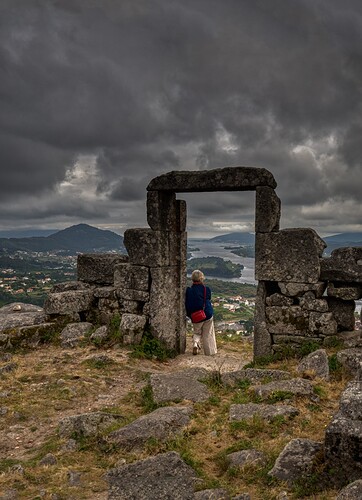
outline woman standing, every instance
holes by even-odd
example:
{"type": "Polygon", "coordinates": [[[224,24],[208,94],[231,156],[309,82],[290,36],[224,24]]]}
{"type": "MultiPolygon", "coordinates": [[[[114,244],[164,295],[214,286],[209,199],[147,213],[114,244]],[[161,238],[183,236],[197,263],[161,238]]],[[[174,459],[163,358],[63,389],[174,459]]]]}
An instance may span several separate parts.
{"type": "Polygon", "coordinates": [[[193,354],[196,355],[201,351],[201,338],[205,355],[213,355],[217,353],[217,349],[215,335],[213,319],[213,308],[211,302],[211,292],[210,288],[204,285],[205,276],[201,270],[193,270],[191,278],[193,283],[192,286],[186,289],[186,298],[185,303],[187,316],[191,318],[192,313],[202,310],[205,312],[205,317],[202,321],[193,323],[193,354]]]}

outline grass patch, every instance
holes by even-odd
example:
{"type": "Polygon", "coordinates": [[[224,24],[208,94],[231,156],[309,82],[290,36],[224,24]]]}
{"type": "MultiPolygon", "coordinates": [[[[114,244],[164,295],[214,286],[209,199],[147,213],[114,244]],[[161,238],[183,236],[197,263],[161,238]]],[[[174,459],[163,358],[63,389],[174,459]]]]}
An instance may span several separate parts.
{"type": "Polygon", "coordinates": [[[139,345],[132,346],[131,357],[139,359],[154,359],[162,362],[167,360],[167,359],[175,357],[176,353],[163,345],[158,339],[154,338],[149,330],[146,330],[139,345]]]}
{"type": "Polygon", "coordinates": [[[294,394],[288,391],[284,391],[280,390],[282,391],[276,391],[272,392],[268,398],[267,397],[266,403],[271,404],[273,404],[281,401],[290,400],[294,398],[294,394]]]}

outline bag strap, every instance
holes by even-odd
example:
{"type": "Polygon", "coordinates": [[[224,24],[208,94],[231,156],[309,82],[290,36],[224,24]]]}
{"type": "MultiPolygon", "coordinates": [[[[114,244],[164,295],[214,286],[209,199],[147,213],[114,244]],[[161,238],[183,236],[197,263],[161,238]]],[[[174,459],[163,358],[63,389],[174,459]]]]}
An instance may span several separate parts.
{"type": "Polygon", "coordinates": [[[203,285],[204,287],[204,299],[203,310],[205,310],[206,304],[206,289],[205,285],[203,285]]]}

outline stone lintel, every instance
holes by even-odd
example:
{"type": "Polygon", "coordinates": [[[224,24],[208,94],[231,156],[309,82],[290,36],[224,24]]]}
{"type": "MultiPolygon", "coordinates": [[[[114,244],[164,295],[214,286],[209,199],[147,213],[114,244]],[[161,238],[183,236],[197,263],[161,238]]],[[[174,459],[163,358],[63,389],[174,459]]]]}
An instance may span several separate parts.
{"type": "Polygon", "coordinates": [[[238,166],[208,170],[190,171],[173,171],[154,178],[149,184],[147,188],[148,191],[194,192],[234,191],[254,190],[259,186],[268,186],[274,189],[277,185],[272,173],[263,168],[238,166]]]}

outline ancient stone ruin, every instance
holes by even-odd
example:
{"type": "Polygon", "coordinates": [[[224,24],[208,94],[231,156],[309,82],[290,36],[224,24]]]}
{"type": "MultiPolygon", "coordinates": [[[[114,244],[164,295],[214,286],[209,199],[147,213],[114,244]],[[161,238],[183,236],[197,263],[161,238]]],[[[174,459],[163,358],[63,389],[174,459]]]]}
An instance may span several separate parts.
{"type": "Polygon", "coordinates": [[[343,248],[334,250],[330,258],[322,257],[326,245],[314,230],[307,228],[279,229],[281,205],[275,190],[277,184],[272,174],[264,168],[232,167],[211,170],[170,172],[153,179],[147,187],[147,220],[150,228],[130,229],[125,232],[124,241],[128,255],[100,254],[80,255],[78,259],[78,281],[55,286],[46,303],[45,310],[49,316],[70,315],[74,320],[91,321],[109,324],[116,313],[121,316],[121,330],[126,344],[139,343],[146,328],[169,348],[183,354],[186,344],[186,320],[184,308],[184,296],[186,285],[187,236],[186,231],[186,202],[175,198],[177,192],[255,191],[255,240],[256,250],[255,273],[258,284],[255,317],[254,356],[262,356],[284,349],[286,345],[296,350],[307,340],[324,346],[337,336],[357,342],[361,333],[354,331],[355,300],[362,298],[362,248],[343,248]]]}

